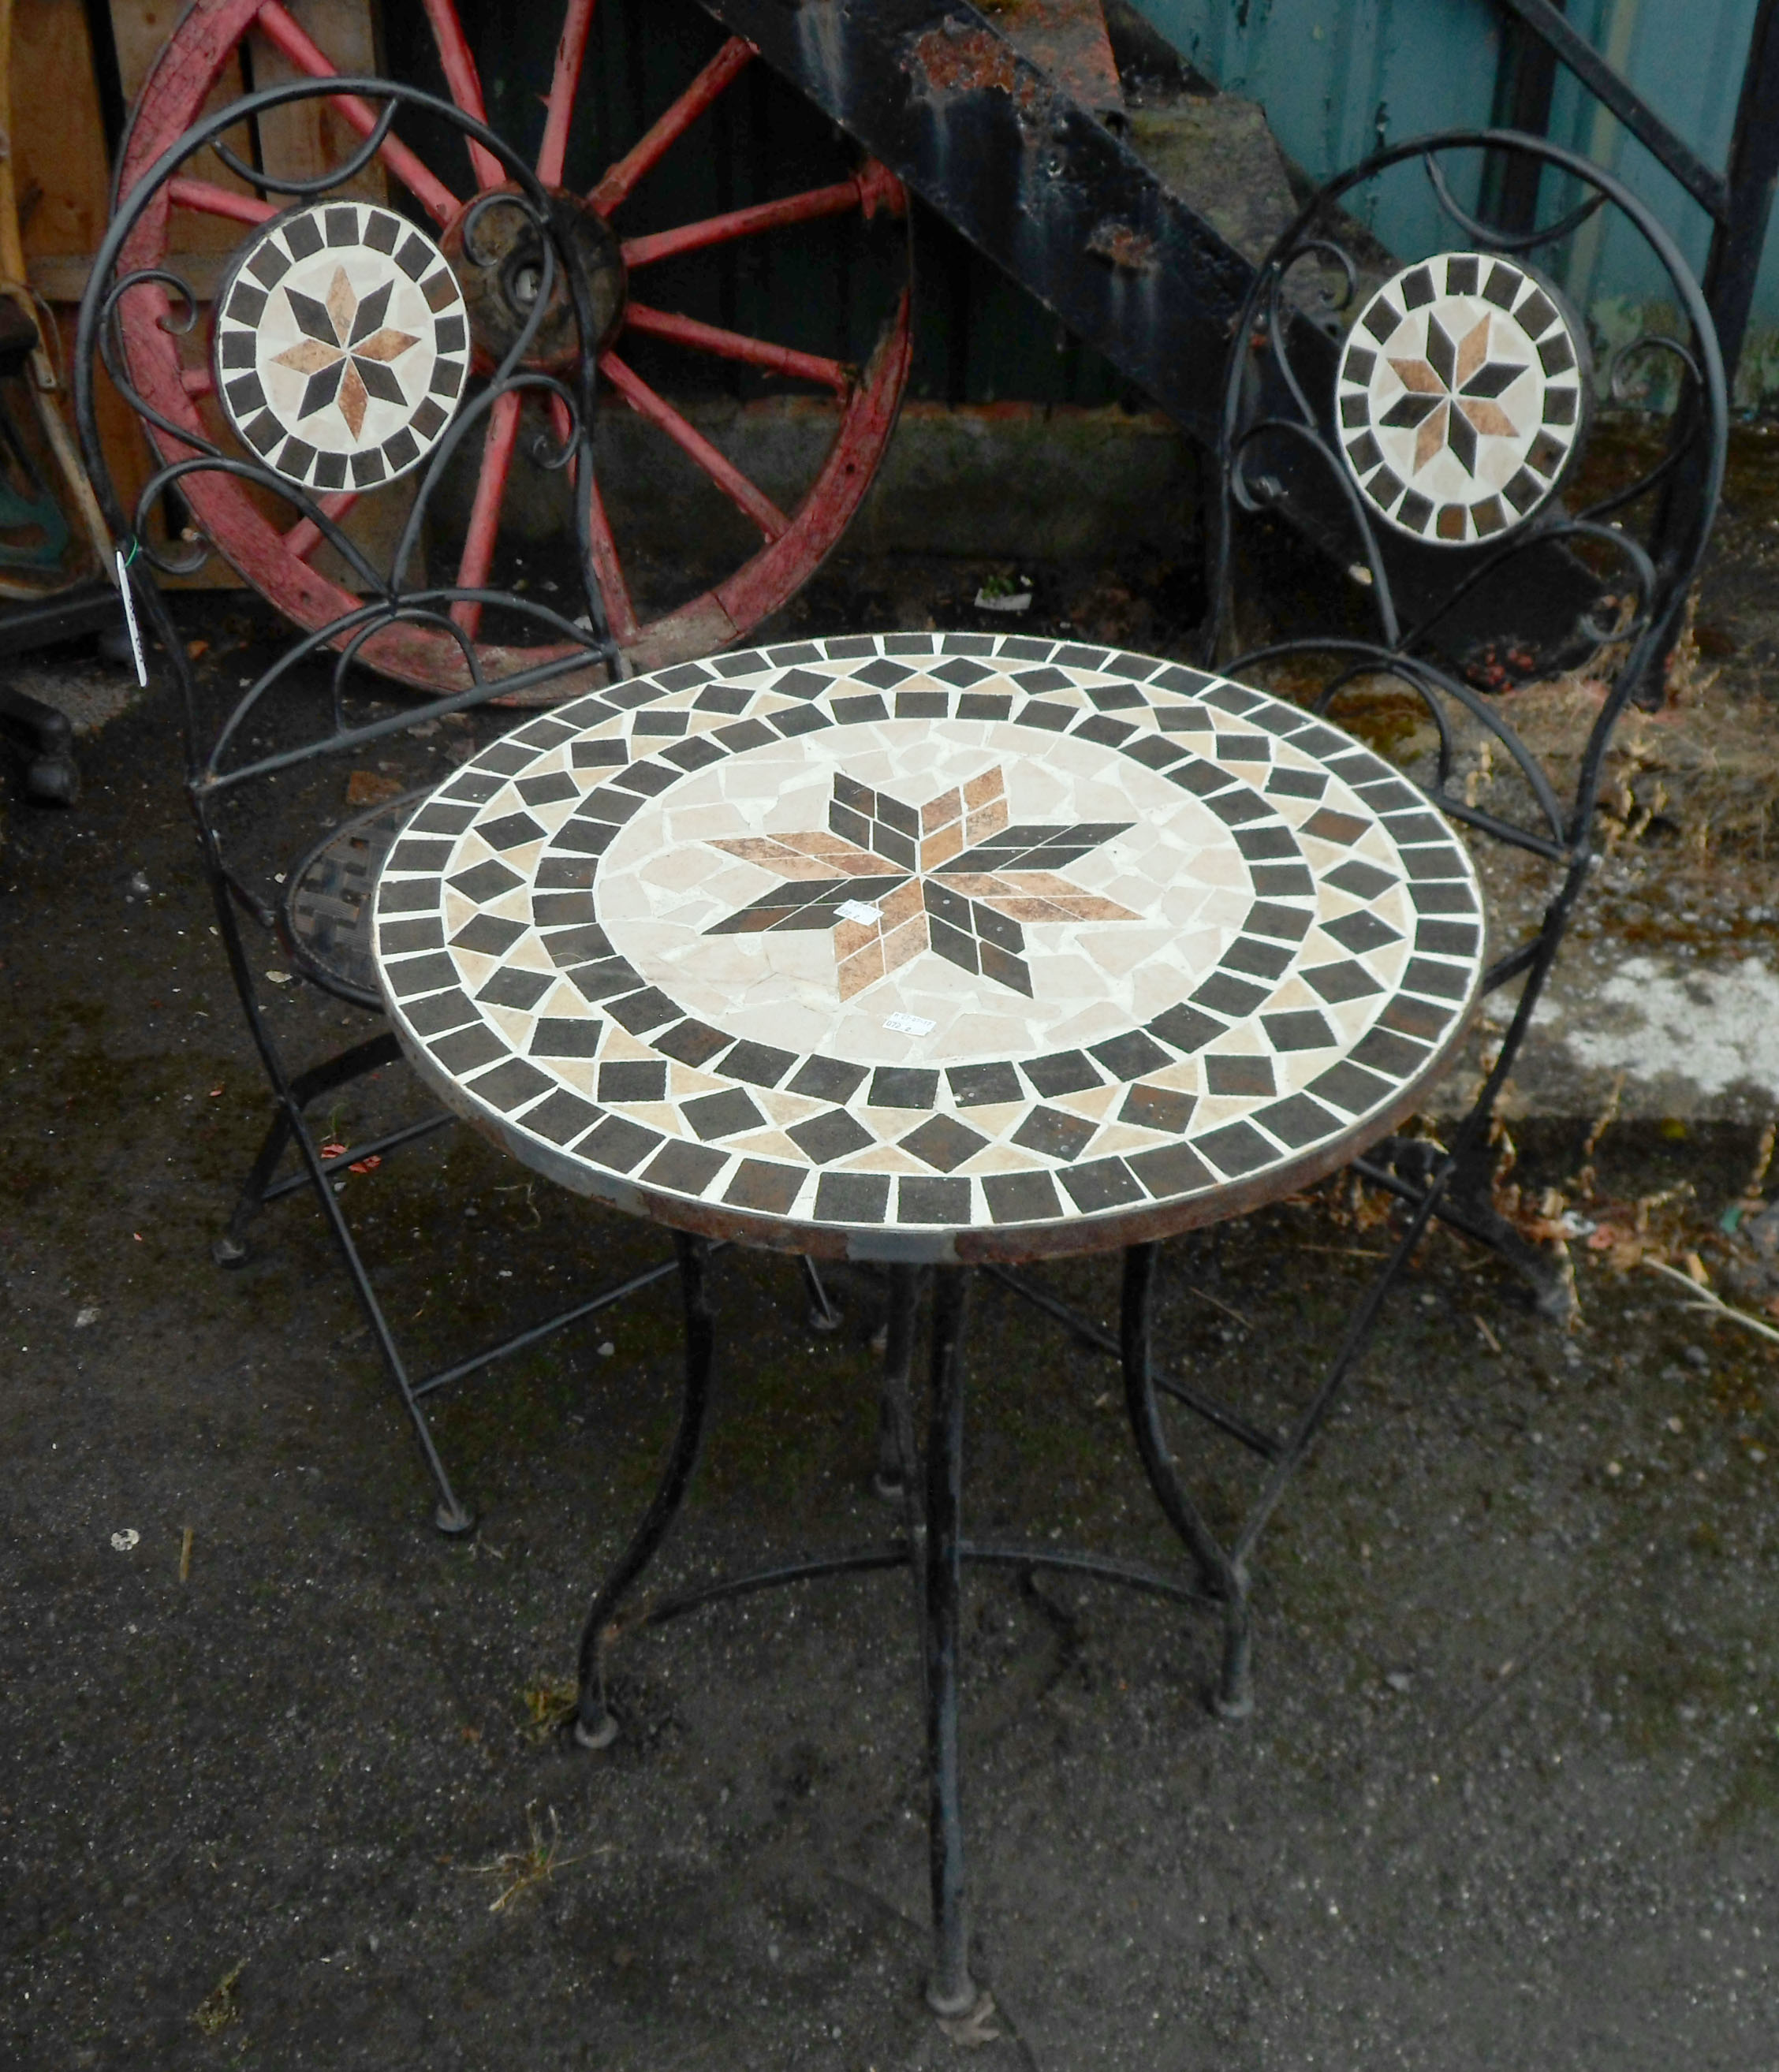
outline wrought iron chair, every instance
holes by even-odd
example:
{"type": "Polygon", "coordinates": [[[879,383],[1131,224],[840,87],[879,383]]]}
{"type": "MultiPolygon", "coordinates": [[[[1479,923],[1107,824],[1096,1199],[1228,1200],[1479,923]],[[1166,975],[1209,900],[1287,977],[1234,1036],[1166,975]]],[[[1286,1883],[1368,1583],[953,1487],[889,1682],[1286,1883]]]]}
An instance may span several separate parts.
{"type": "MultiPolygon", "coordinates": [[[[369,894],[392,847],[459,824],[467,812],[419,791],[371,807],[282,850],[277,789],[427,722],[490,705],[549,703],[629,674],[609,631],[594,565],[593,351],[568,351],[561,375],[526,363],[546,320],[579,340],[599,337],[592,284],[558,205],[500,138],[445,102],[389,81],[329,80],[276,87],[209,114],[167,150],[114,214],[82,305],[77,352],[76,410],[88,465],[127,557],[129,593],[179,684],[189,799],[233,980],[275,1102],[273,1118],[214,1256],[224,1266],[245,1258],[249,1226],[270,1202],[307,1189],[319,1204],[438,1490],[435,1524],[455,1536],[476,1523],[439,1457],[426,1410],[432,1394],[675,1272],[673,1257],[430,1374],[416,1375],[402,1355],[355,1240],[337,1186],[343,1172],[427,1135],[454,1119],[441,1109],[344,1150],[324,1146],[309,1114],[320,1098],[399,1060],[397,1041],[387,1030],[299,1070],[264,1007],[251,931],[275,938],[292,972],[336,1000],[375,1014],[382,1008],[369,940],[369,894]],[[341,557],[363,602],[292,643],[221,715],[209,712],[157,578],[190,573],[212,550],[194,529],[159,541],[157,518],[193,479],[279,507],[341,557]],[[491,589],[431,586],[410,578],[433,495],[458,448],[529,399],[554,421],[534,441],[535,458],[574,479],[579,597],[562,606],[491,589]],[[508,347],[482,387],[466,397],[472,347],[462,290],[441,250],[393,209],[363,200],[350,185],[381,149],[398,110],[412,108],[453,125],[504,166],[510,184],[472,205],[456,234],[506,299],[508,347]],[[253,225],[217,294],[212,370],[172,362],[172,394],[198,398],[214,383],[226,430],[168,403],[167,344],[192,331],[200,306],[192,286],[163,268],[134,264],[167,208],[169,190],[208,150],[244,183],[238,212],[253,225]],[[279,178],[241,159],[227,138],[261,112],[344,88],[381,110],[360,149],[322,177],[279,178]],[[148,429],[159,463],[126,512],[95,420],[95,363],[99,361],[148,429]],[[444,694],[369,711],[372,664],[399,675],[404,639],[454,643],[462,668],[444,694]],[[343,528],[355,491],[411,470],[418,487],[385,568],[343,528]],[[522,666],[492,674],[473,633],[482,622],[533,641],[522,666]]],[[[416,921],[413,949],[435,944],[416,921]]],[[[817,1282],[817,1322],[833,1315],[817,1282]]],[[[546,714],[525,732],[559,726],[546,714]]]]}
{"type": "MultiPolygon", "coordinates": [[[[1388,1138],[1353,1169],[1397,1204],[1388,1255],[1288,1429],[1272,1430],[1156,1362],[1157,1245],[1127,1251],[1117,1339],[1023,1276],[990,1270],[1124,1365],[1128,1409],[1147,1471],[1224,1623],[1217,1710],[1249,1709],[1249,1567],[1258,1540],[1369,1343],[1383,1306],[1435,1217],[1497,1252],[1529,1282],[1544,1314],[1566,1318],[1574,1300],[1568,1262],[1527,1241],[1491,1203],[1496,1109],[1596,857],[1596,816],[1612,730],[1633,698],[1657,698],[1713,522],[1725,461],[1728,403],[1717,339],[1701,292],[1670,236],[1620,180],[1558,146],[1509,132],[1448,132],[1390,147],[1317,191],[1262,262],[1233,339],[1209,529],[1210,614],[1203,662],[1338,720],[1352,718],[1383,687],[1425,714],[1425,752],[1400,767],[1361,750],[1341,771],[1381,812],[1434,805],[1476,837],[1544,871],[1542,918],[1523,940],[1493,942],[1481,997],[1519,988],[1467,1113],[1443,1135],[1388,1138]],[[1350,574],[1324,618],[1240,651],[1233,628],[1245,598],[1242,532],[1263,514],[1285,514],[1350,574]],[[1600,694],[1568,786],[1529,749],[1501,708],[1500,693],[1526,677],[1582,663],[1600,694]],[[1221,1539],[1176,1462],[1167,1419],[1184,1408],[1258,1462],[1233,1534],[1221,1539]],[[1602,248],[1664,313],[1664,325],[1615,344],[1596,365],[1586,327],[1550,274],[1587,274],[1602,248]],[[1541,195],[1540,228],[1512,234],[1492,229],[1473,201],[1513,165],[1541,195]],[[1637,438],[1616,441],[1620,479],[1584,449],[1598,403],[1648,405],[1637,438]],[[1382,221],[1426,254],[1408,265],[1383,253],[1368,224],[1382,221]]],[[[1414,887],[1421,948],[1473,948],[1483,923],[1464,888],[1433,880],[1414,887]]],[[[1434,1031],[1404,1026],[1366,1039],[1407,1050],[1434,1031]]]]}

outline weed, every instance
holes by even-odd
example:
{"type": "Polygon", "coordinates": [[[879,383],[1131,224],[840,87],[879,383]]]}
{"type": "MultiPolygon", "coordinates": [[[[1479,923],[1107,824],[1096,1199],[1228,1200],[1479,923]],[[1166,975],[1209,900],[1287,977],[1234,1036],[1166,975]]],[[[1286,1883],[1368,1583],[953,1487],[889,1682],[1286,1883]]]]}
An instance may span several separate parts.
{"type": "Polygon", "coordinates": [[[224,1976],[197,2006],[192,2018],[205,2036],[216,2036],[237,2020],[240,2012],[236,1988],[247,1960],[244,1959],[224,1976]]]}

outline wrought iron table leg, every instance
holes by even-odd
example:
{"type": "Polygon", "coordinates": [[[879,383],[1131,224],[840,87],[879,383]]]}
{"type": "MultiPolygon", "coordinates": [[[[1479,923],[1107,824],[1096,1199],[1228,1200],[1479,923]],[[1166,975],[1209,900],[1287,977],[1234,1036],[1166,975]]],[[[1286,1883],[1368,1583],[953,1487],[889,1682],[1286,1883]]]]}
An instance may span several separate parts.
{"type": "Polygon", "coordinates": [[[1154,1243],[1131,1247],[1126,1251],[1121,1333],[1127,1408],[1137,1451],[1163,1511],[1194,1560],[1204,1589],[1221,1606],[1224,1629],[1222,1663],[1212,1708],[1222,1717],[1244,1717],[1251,1712],[1248,1582],[1245,1568],[1220,1546],[1181,1482],[1166,1441],[1154,1381],[1151,1347],[1152,1311],[1159,1246],[1154,1243]]]}
{"type": "Polygon", "coordinates": [[[976,1991],[968,1969],[963,1840],[959,1793],[958,1670],[963,1391],[962,1356],[969,1289],[969,1268],[945,1267],[937,1270],[933,1318],[931,1402],[925,1478],[923,1650],[926,1667],[926,1708],[929,1783],[929,1856],[934,1966],[925,1992],[929,2004],[941,2016],[967,2012],[975,2004],[976,1991]]]}
{"type": "Polygon", "coordinates": [[[706,1282],[709,1245],[703,1240],[674,1233],[685,1317],[684,1384],[680,1420],[660,1483],[632,1540],[594,1600],[581,1638],[579,1668],[579,1695],[574,1734],[577,1744],[589,1749],[606,1747],[616,1737],[619,1725],[607,1704],[604,1675],[605,1649],[613,1634],[613,1617],[664,1541],[682,1503],[697,1462],[709,1400],[714,1352],[714,1327],[706,1282]]]}
{"type": "Polygon", "coordinates": [[[872,1478],[873,1492],[886,1501],[901,1501],[913,1488],[914,1452],[910,1386],[919,1288],[918,1268],[894,1264],[888,1269],[888,1299],[883,1364],[879,1388],[877,1463],[872,1478]]]}

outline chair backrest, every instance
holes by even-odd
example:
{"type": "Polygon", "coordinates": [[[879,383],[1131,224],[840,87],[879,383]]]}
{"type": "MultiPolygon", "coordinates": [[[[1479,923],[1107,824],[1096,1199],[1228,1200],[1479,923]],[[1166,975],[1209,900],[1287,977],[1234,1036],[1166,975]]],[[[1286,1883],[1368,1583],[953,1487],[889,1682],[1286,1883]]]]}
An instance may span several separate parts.
{"type": "Polygon", "coordinates": [[[1423,715],[1423,759],[1405,771],[1451,817],[1550,861],[1563,879],[1555,925],[1494,967],[1495,984],[1547,960],[1586,868],[1604,760],[1613,726],[1633,697],[1657,696],[1715,513],[1727,446],[1728,405],[1719,345],[1701,291],[1667,231],[1616,176],[1544,140],[1505,131],[1441,133],[1382,150],[1312,196],[1260,266],[1229,358],[1212,527],[1213,612],[1207,656],[1229,673],[1252,673],[1337,720],[1382,692],[1423,715]],[[1232,636],[1239,513],[1283,515],[1347,574],[1343,592],[1305,622],[1285,606],[1275,635],[1242,653],[1232,636]],[[1500,693],[1565,669],[1580,669],[1597,689],[1597,707],[1570,773],[1556,774],[1520,737],[1500,693]],[[1639,320],[1605,340],[1577,312],[1603,260],[1634,289],[1639,320]],[[1498,188],[1504,166],[1538,195],[1534,229],[1493,229],[1464,199],[1498,188]],[[1372,225],[1386,225],[1396,251],[1384,251],[1372,225]]]}
{"type": "Polygon", "coordinates": [[[278,911],[271,851],[257,856],[257,882],[241,861],[252,843],[224,841],[230,809],[292,772],[327,758],[353,758],[385,738],[492,701],[533,705],[621,681],[629,672],[609,630],[595,561],[592,426],[596,347],[604,317],[574,220],[497,135],[449,103],[393,81],[294,80],[212,111],[171,145],[114,212],[82,302],[75,363],[76,414],[87,465],[126,564],[126,582],[181,688],[191,796],[219,902],[270,924],[278,911]],[[194,573],[215,549],[196,512],[220,508],[310,528],[347,565],[359,598],[290,641],[266,671],[220,713],[207,709],[159,580],[194,573]],[[411,578],[432,503],[458,450],[522,404],[542,408],[533,457],[574,483],[576,593],[561,600],[411,578]],[[457,266],[414,222],[354,187],[406,110],[452,126],[504,168],[508,185],[482,195],[447,234],[447,249],[468,255],[488,294],[504,295],[502,325],[472,327],[457,266]],[[193,163],[213,154],[241,183],[236,211],[249,228],[216,287],[208,368],[179,348],[198,323],[200,289],[163,260],[171,212],[191,203],[193,163]],[[230,145],[268,111],[347,94],[377,113],[370,131],[338,166],[311,178],[280,177],[245,161],[230,145]],[[156,465],[126,506],[98,427],[97,375],[101,366],[148,431],[156,465]],[[340,522],[345,499],[410,472],[415,489],[384,566],[340,522]],[[431,695],[396,697],[366,667],[431,687],[431,695]],[[529,647],[472,639],[484,619],[529,647]],[[426,667],[409,666],[402,643],[426,639],[426,667]],[[169,507],[194,519],[183,528],[155,520],[169,507]]]}

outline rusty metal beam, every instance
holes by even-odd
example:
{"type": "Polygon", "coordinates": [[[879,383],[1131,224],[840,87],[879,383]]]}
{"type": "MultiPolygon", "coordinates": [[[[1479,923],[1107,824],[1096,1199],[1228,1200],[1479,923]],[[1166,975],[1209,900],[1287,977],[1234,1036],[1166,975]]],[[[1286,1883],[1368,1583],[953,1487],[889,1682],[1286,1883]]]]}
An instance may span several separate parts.
{"type": "Polygon", "coordinates": [[[1233,324],[1254,275],[1253,267],[1062,85],[1024,56],[997,19],[957,0],[702,0],[702,4],[907,183],[954,227],[1207,446],[1216,444],[1220,379],[1233,324]]]}

